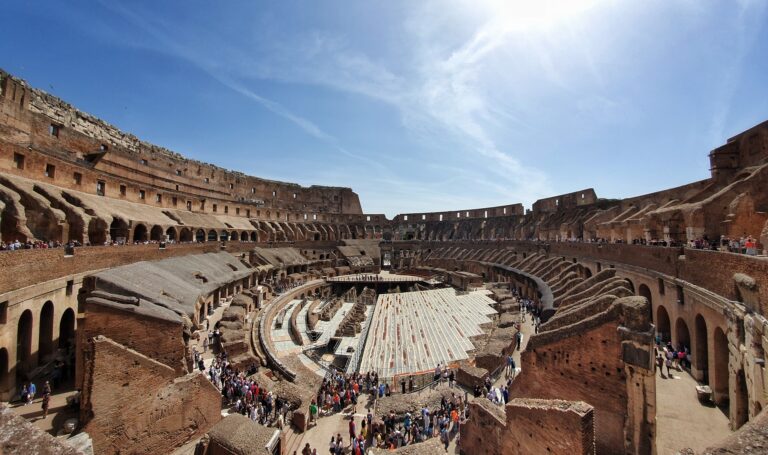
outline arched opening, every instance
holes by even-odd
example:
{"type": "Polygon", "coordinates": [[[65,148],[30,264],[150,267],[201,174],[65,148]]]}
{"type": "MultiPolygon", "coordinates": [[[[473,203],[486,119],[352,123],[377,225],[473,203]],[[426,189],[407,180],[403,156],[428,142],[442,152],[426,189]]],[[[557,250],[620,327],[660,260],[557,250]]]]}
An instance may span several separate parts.
{"type": "Polygon", "coordinates": [[[683,350],[688,349],[689,353],[691,348],[690,339],[690,335],[688,327],[686,323],[683,318],[678,318],[675,325],[675,331],[673,341],[673,345],[676,350],[683,350]]]}
{"type": "Polygon", "coordinates": [[[33,318],[31,310],[25,310],[19,319],[17,333],[17,363],[22,363],[26,362],[30,359],[31,353],[32,338],[33,318]]]}
{"type": "Polygon", "coordinates": [[[128,239],[128,226],[126,222],[118,218],[114,218],[110,225],[110,236],[111,240],[116,242],[125,243],[128,239]]]}
{"type": "Polygon", "coordinates": [[[663,343],[671,341],[671,330],[670,319],[667,311],[664,306],[660,305],[657,309],[657,317],[655,322],[658,340],[663,343]]]}
{"type": "Polygon", "coordinates": [[[38,362],[41,363],[46,356],[50,355],[53,351],[54,306],[51,301],[46,301],[42,308],[40,315],[39,337],[38,348],[38,362]]]}
{"type": "Polygon", "coordinates": [[[138,224],[134,229],[133,234],[133,241],[136,242],[142,242],[147,241],[147,228],[146,226],[142,224],[138,224]]]}
{"type": "Polygon", "coordinates": [[[8,381],[8,372],[9,365],[8,352],[6,348],[0,348],[0,389],[6,389],[6,385],[8,381]]]}
{"type": "Polygon", "coordinates": [[[216,231],[212,230],[208,232],[208,235],[207,240],[210,241],[217,241],[218,235],[216,231]]]}
{"type": "Polygon", "coordinates": [[[221,231],[219,234],[219,240],[222,241],[227,241],[229,238],[229,233],[226,231],[221,231]]]}
{"type": "Polygon", "coordinates": [[[695,319],[695,344],[693,352],[693,366],[692,370],[695,378],[709,385],[708,364],[708,349],[707,328],[705,318],[700,314],[698,314],[695,319]]]}
{"type": "Polygon", "coordinates": [[[250,235],[250,239],[252,242],[256,242],[257,240],[257,234],[255,232],[251,232],[250,235]]]}
{"type": "Polygon", "coordinates": [[[714,329],[713,344],[713,352],[714,360],[713,364],[714,370],[710,386],[712,387],[714,394],[714,400],[717,405],[724,405],[728,403],[729,399],[729,375],[728,371],[729,357],[728,341],[726,335],[720,327],[714,329]]]}
{"type": "Polygon", "coordinates": [[[732,404],[731,411],[731,420],[734,425],[733,429],[735,430],[739,428],[747,422],[749,418],[748,407],[749,398],[747,385],[744,370],[740,369],[736,375],[735,403],[732,404]]]}
{"type": "Polygon", "coordinates": [[[184,242],[189,242],[193,241],[193,231],[187,228],[182,228],[179,234],[179,241],[184,242]]]}
{"type": "Polygon", "coordinates": [[[61,318],[59,328],[59,348],[66,348],[74,346],[75,326],[75,315],[73,309],[69,308],[66,309],[61,318]]]}
{"type": "Polygon", "coordinates": [[[154,225],[151,230],[150,233],[150,240],[159,242],[164,240],[164,233],[162,228],[158,225],[154,225]]]}
{"type": "Polygon", "coordinates": [[[584,270],[585,278],[591,278],[593,275],[591,269],[587,267],[584,267],[584,270]]]}
{"type": "Polygon", "coordinates": [[[314,236],[314,240],[316,241],[320,241],[321,237],[320,233],[315,233],[314,236]]]}
{"type": "Polygon", "coordinates": [[[169,241],[176,241],[177,239],[176,229],[174,227],[170,227],[166,230],[165,234],[167,237],[169,241]]]}
{"type": "Polygon", "coordinates": [[[633,295],[634,293],[635,295],[635,289],[636,289],[633,282],[629,279],[625,278],[625,280],[628,284],[629,289],[633,295]]]}
{"type": "Polygon", "coordinates": [[[249,240],[248,233],[244,231],[240,233],[240,241],[245,242],[249,240]]]}
{"type": "Polygon", "coordinates": [[[239,240],[239,236],[237,232],[235,231],[233,231],[229,233],[229,240],[232,241],[237,241],[239,240]]]}
{"type": "Polygon", "coordinates": [[[88,228],[88,240],[90,244],[95,245],[102,245],[106,242],[107,238],[107,226],[105,221],[96,218],[92,218],[89,223],[88,228]]]}
{"type": "Polygon", "coordinates": [[[653,303],[651,294],[648,286],[644,284],[640,284],[638,290],[637,295],[645,297],[648,302],[648,306],[650,313],[651,319],[653,319],[653,303]]]}

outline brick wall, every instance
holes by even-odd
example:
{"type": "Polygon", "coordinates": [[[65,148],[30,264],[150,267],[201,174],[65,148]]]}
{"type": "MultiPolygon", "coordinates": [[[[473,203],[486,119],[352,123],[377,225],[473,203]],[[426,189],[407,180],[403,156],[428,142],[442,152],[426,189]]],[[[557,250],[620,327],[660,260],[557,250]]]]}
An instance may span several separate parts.
{"type": "Polygon", "coordinates": [[[172,369],[106,338],[101,337],[90,343],[90,355],[93,361],[89,379],[84,390],[82,406],[90,417],[84,428],[93,438],[94,452],[102,454],[133,453],[168,453],[191,439],[200,436],[221,419],[221,396],[214,386],[200,373],[193,373],[178,379],[172,369]]]}
{"type": "MultiPolygon", "coordinates": [[[[47,281],[67,275],[109,268],[145,260],[155,260],[178,256],[220,251],[220,244],[216,242],[181,244],[168,245],[165,250],[160,250],[157,244],[115,246],[96,246],[76,248],[74,257],[64,257],[64,248],[8,251],[0,251],[0,293],[2,293],[47,281]]],[[[236,243],[227,243],[226,250],[232,253],[244,252],[253,248],[253,244],[240,244],[236,243]]]]}
{"type": "Polygon", "coordinates": [[[624,424],[626,417],[628,395],[621,350],[621,340],[618,335],[616,322],[608,322],[588,331],[575,330],[572,335],[523,352],[521,361],[526,370],[514,382],[510,391],[510,398],[532,397],[587,402],[595,407],[595,430],[598,453],[615,453],[624,449],[624,424]]]}

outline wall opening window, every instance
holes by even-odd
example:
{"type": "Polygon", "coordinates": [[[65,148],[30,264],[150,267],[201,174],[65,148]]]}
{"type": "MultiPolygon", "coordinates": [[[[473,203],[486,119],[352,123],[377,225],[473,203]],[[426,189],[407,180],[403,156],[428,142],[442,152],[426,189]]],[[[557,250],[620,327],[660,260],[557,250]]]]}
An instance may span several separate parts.
{"type": "Polygon", "coordinates": [[[296,199],[297,197],[297,193],[293,193],[293,199],[296,199]]]}
{"type": "Polygon", "coordinates": [[[440,214],[439,217],[439,221],[443,221],[443,214],[440,214]]]}
{"type": "Polygon", "coordinates": [[[317,214],[313,214],[313,220],[317,220],[317,214]]]}
{"type": "Polygon", "coordinates": [[[246,216],[250,218],[251,214],[250,209],[246,209],[246,216]]]}
{"type": "Polygon", "coordinates": [[[178,200],[176,196],[173,196],[172,199],[172,206],[176,207],[178,202],[178,200]]]}
{"type": "Polygon", "coordinates": [[[97,180],[96,191],[97,195],[102,196],[106,195],[105,194],[105,188],[106,186],[104,181],[99,180],[98,182],[97,180]]]}
{"type": "Polygon", "coordinates": [[[139,193],[139,199],[144,200],[146,195],[145,190],[141,190],[140,188],[138,195],[139,193]]]}
{"type": "Polygon", "coordinates": [[[46,164],[45,171],[44,175],[49,178],[54,178],[55,176],[55,166],[50,164],[46,164]]]}
{"type": "Polygon", "coordinates": [[[106,144],[100,144],[99,150],[102,151],[107,151],[108,149],[108,145],[106,144]]]}
{"type": "Polygon", "coordinates": [[[465,217],[469,217],[469,212],[467,212],[469,211],[465,212],[465,217]]]}
{"type": "Polygon", "coordinates": [[[460,218],[461,217],[461,213],[459,212],[457,212],[456,215],[457,218],[460,218]]]}
{"type": "Polygon", "coordinates": [[[140,164],[144,165],[148,165],[148,161],[145,159],[141,159],[140,162],[140,164]]]}
{"type": "Polygon", "coordinates": [[[175,171],[177,176],[181,176],[182,175],[182,171],[178,169],[175,171]]]}
{"type": "Polygon", "coordinates": [[[0,324],[4,324],[7,323],[7,317],[8,311],[9,301],[3,301],[0,305],[0,324]]]}
{"type": "Polygon", "coordinates": [[[484,211],[484,218],[488,218],[488,213],[487,211],[488,210],[484,211]]]}
{"type": "Polygon", "coordinates": [[[74,184],[79,185],[83,184],[82,183],[82,174],[78,172],[74,172],[73,177],[74,184]]]}
{"type": "Polygon", "coordinates": [[[188,211],[191,211],[192,209],[192,203],[191,201],[187,201],[186,203],[186,207],[188,211]]]}
{"type": "Polygon", "coordinates": [[[217,204],[213,204],[212,206],[212,210],[214,213],[217,212],[217,204]]]}
{"type": "Polygon", "coordinates": [[[224,213],[227,214],[228,212],[228,206],[224,206],[224,213]]]}
{"type": "Polygon", "coordinates": [[[307,220],[308,217],[307,214],[304,214],[303,217],[304,220],[307,220]]]}
{"type": "Polygon", "coordinates": [[[426,215],[424,214],[422,214],[421,217],[422,220],[426,220],[426,215]]]}
{"type": "Polygon", "coordinates": [[[59,137],[61,126],[56,124],[50,124],[48,130],[50,135],[55,137],[59,137]]]}
{"type": "Polygon", "coordinates": [[[124,197],[127,193],[127,189],[126,185],[120,185],[120,195],[124,197]]]}
{"type": "Polygon", "coordinates": [[[234,184],[232,183],[230,183],[229,186],[230,189],[234,189],[234,184]]]}
{"type": "Polygon", "coordinates": [[[156,199],[156,203],[162,203],[162,194],[158,193],[156,195],[155,201],[156,199]]]}
{"type": "Polygon", "coordinates": [[[685,299],[684,290],[682,286],[681,285],[677,285],[677,302],[682,305],[685,303],[685,299]]]}
{"type": "Polygon", "coordinates": [[[658,291],[660,295],[664,295],[665,293],[665,288],[664,281],[662,278],[658,278],[658,291]]]}
{"type": "Polygon", "coordinates": [[[200,203],[200,210],[203,211],[205,210],[205,200],[202,200],[200,203]]]}
{"type": "Polygon", "coordinates": [[[207,177],[204,178],[204,183],[209,183],[210,181],[211,180],[207,177]]]}
{"type": "Polygon", "coordinates": [[[272,196],[275,197],[276,197],[277,193],[274,189],[272,192],[272,196]]]}
{"type": "Polygon", "coordinates": [[[503,214],[506,215],[507,211],[506,207],[504,207],[503,210],[503,214]]]}
{"type": "Polygon", "coordinates": [[[240,209],[238,206],[235,211],[236,215],[240,215],[240,209]]]}
{"type": "Polygon", "coordinates": [[[22,170],[24,169],[25,159],[24,155],[18,153],[14,153],[14,160],[13,158],[14,165],[17,169],[22,170]]]}
{"type": "Polygon", "coordinates": [[[366,216],[366,221],[370,222],[371,221],[371,217],[370,216],[366,216]]]}
{"type": "Polygon", "coordinates": [[[255,194],[256,190],[255,187],[252,187],[251,190],[251,194],[255,194]]]}
{"type": "Polygon", "coordinates": [[[71,296],[73,293],[74,281],[72,280],[68,280],[66,284],[66,294],[67,296],[71,296]]]}
{"type": "Polygon", "coordinates": [[[403,219],[405,220],[403,221],[408,221],[408,215],[404,215],[403,219]]]}
{"type": "Polygon", "coordinates": [[[175,186],[175,190],[178,191],[179,191],[180,187],[178,184],[176,185],[175,186]]]}

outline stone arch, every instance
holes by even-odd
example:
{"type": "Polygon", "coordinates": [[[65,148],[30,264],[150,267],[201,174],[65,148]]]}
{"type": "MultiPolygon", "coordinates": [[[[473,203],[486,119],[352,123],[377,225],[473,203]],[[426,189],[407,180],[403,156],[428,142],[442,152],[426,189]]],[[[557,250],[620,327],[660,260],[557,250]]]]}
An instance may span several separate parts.
{"type": "Polygon", "coordinates": [[[232,241],[238,241],[239,239],[239,235],[237,231],[231,231],[229,234],[229,240],[232,241]]]}
{"type": "Polygon", "coordinates": [[[657,309],[655,324],[657,333],[661,341],[664,342],[671,341],[671,326],[669,314],[664,306],[659,305],[657,309]]]}
{"type": "Polygon", "coordinates": [[[739,369],[736,375],[734,395],[734,401],[731,405],[730,412],[731,421],[733,431],[739,428],[747,422],[749,418],[749,393],[747,385],[745,373],[743,369],[739,369]]]}
{"type": "MultiPolygon", "coordinates": [[[[177,235],[177,231],[175,227],[170,227],[166,230],[165,234],[170,241],[176,241],[179,239],[177,235]]],[[[188,229],[184,228],[185,229],[188,231],[188,229]]]]}
{"type": "Polygon", "coordinates": [[[223,230],[219,233],[219,240],[222,241],[227,241],[229,238],[229,234],[227,231],[223,230]]]}
{"type": "Polygon", "coordinates": [[[44,303],[40,314],[38,336],[38,358],[41,363],[45,356],[49,356],[53,351],[53,340],[54,318],[54,307],[53,302],[49,300],[44,303]]]}
{"type": "Polygon", "coordinates": [[[31,310],[25,310],[19,319],[17,330],[17,363],[22,363],[26,362],[30,359],[32,352],[31,353],[33,326],[33,318],[31,310]]]}
{"type": "MultiPolygon", "coordinates": [[[[193,231],[188,228],[185,227],[178,231],[178,238],[173,240],[177,240],[181,242],[190,242],[194,240],[193,231]]],[[[175,228],[169,228],[169,230],[173,229],[174,232],[176,232],[175,228]]]]}
{"type": "Polygon", "coordinates": [[[7,349],[3,347],[4,348],[0,348],[0,389],[6,390],[7,389],[6,385],[9,381],[9,358],[7,349]]]}
{"type": "Polygon", "coordinates": [[[625,280],[628,284],[628,286],[632,294],[636,294],[635,293],[636,288],[632,280],[628,279],[629,278],[624,278],[625,280]]]}
{"type": "Polygon", "coordinates": [[[148,232],[147,228],[144,224],[139,223],[135,227],[133,231],[133,235],[132,240],[134,242],[145,242],[148,238],[148,232]]]}
{"type": "Polygon", "coordinates": [[[716,404],[721,405],[726,404],[729,399],[729,350],[727,337],[721,328],[718,327],[714,329],[713,344],[713,365],[714,369],[711,379],[711,384],[714,394],[714,400],[716,404]]]}
{"type": "Polygon", "coordinates": [[[245,242],[249,240],[248,233],[244,231],[240,233],[240,240],[241,242],[245,242]]]}
{"type": "Polygon", "coordinates": [[[653,302],[652,295],[649,287],[645,284],[640,284],[637,291],[637,295],[641,296],[646,298],[650,305],[652,306],[653,302]]]}
{"type": "Polygon", "coordinates": [[[127,223],[123,220],[117,217],[112,220],[110,227],[110,237],[112,241],[116,241],[121,238],[127,242],[128,240],[128,227],[127,223]]]}
{"type": "Polygon", "coordinates": [[[250,241],[255,242],[259,241],[258,240],[257,233],[255,232],[251,232],[250,235],[250,241]]]}
{"type": "Polygon", "coordinates": [[[703,381],[705,384],[709,384],[708,351],[707,325],[705,319],[700,313],[695,318],[694,325],[695,335],[692,356],[694,377],[699,380],[703,381]]]}
{"type": "Polygon", "coordinates": [[[217,241],[218,237],[218,235],[216,231],[214,230],[210,230],[207,235],[207,241],[217,241]]]}
{"type": "Polygon", "coordinates": [[[59,338],[58,342],[59,348],[67,348],[69,345],[74,346],[75,329],[75,316],[73,308],[67,308],[62,315],[59,326],[59,338]]]}
{"type": "Polygon", "coordinates": [[[94,217],[89,221],[88,228],[88,242],[93,245],[100,245],[104,244],[107,240],[107,226],[105,221],[99,218],[94,217]]]}
{"type": "Polygon", "coordinates": [[[687,347],[690,350],[691,345],[690,340],[690,333],[688,327],[688,325],[682,317],[680,317],[676,320],[675,327],[673,343],[673,347],[677,350],[681,350],[687,347]]]}
{"type": "Polygon", "coordinates": [[[149,238],[153,241],[163,241],[164,239],[164,233],[162,227],[158,225],[154,225],[151,230],[149,238]]]}

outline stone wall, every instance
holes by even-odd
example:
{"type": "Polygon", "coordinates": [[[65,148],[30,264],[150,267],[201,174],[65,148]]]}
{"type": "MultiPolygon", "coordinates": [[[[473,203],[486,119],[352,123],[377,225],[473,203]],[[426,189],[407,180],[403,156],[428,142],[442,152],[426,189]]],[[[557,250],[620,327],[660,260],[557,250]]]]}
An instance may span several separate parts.
{"type": "Polygon", "coordinates": [[[557,400],[525,399],[513,399],[503,409],[484,398],[471,402],[468,408],[468,422],[461,427],[461,453],[466,455],[483,454],[493,455],[500,454],[517,455],[532,454],[595,455],[595,433],[593,408],[586,403],[557,400]]]}
{"type": "Polygon", "coordinates": [[[83,389],[81,408],[81,421],[86,422],[84,430],[92,436],[95,452],[101,454],[134,453],[168,453],[190,440],[203,434],[221,418],[221,395],[202,373],[193,373],[181,377],[171,368],[104,337],[98,337],[89,342],[86,353],[92,360],[83,389]]]}

